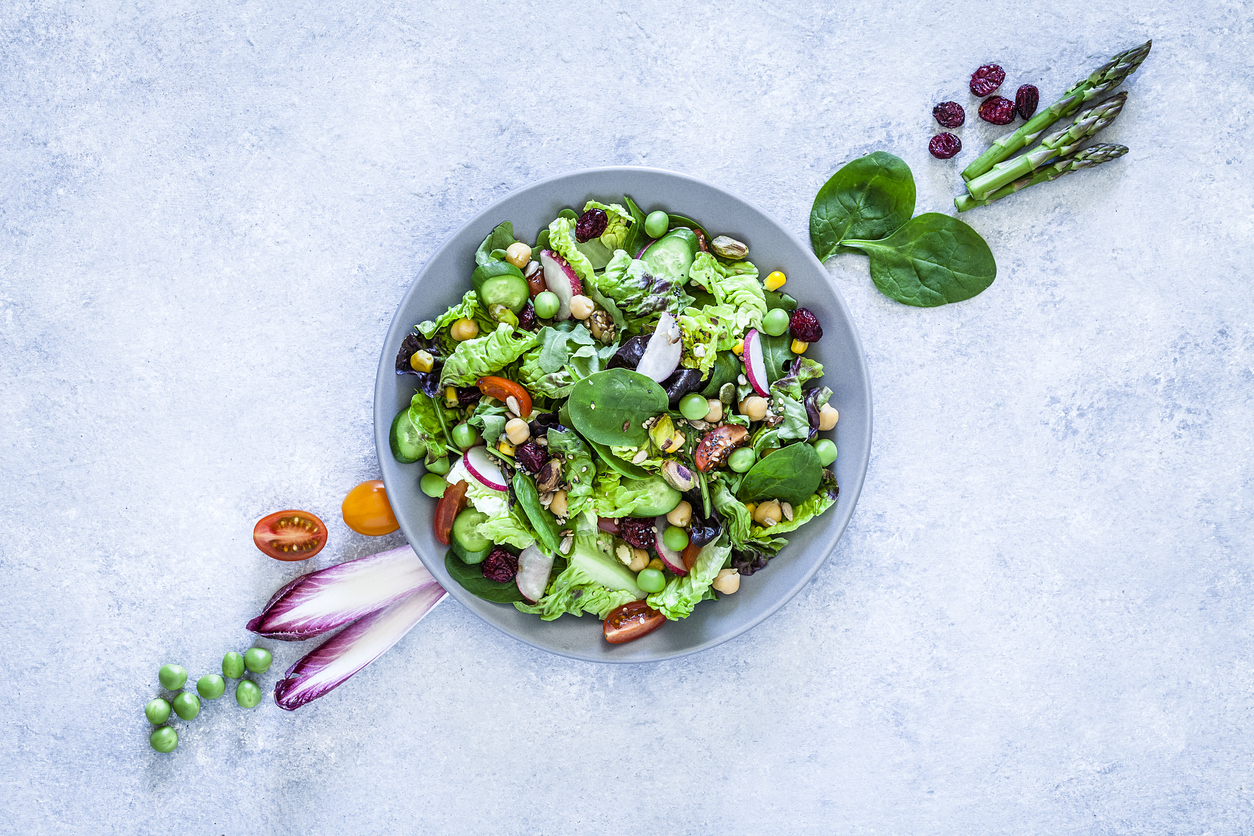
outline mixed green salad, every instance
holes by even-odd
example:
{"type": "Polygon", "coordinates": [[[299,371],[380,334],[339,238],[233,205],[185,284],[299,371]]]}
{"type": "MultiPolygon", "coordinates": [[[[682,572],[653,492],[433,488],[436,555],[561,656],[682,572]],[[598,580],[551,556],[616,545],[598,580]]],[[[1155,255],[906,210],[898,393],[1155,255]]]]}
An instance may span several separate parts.
{"type": "Polygon", "coordinates": [[[818,317],[781,290],[787,278],[777,270],[762,280],[745,243],[709,232],[692,219],[658,210],[645,215],[629,196],[617,204],[588,200],[581,212],[566,208],[528,244],[504,221],[478,247],[461,302],[414,328],[397,354],[396,373],[415,376],[416,394],[392,423],[392,450],[399,462],[425,462],[422,491],[438,501],[433,516],[436,539],[449,546],[445,568],[470,593],[547,619],[591,613],[602,619],[610,642],[625,642],[690,613],[699,602],[737,591],[741,578],[766,567],[792,532],[829,509],[837,500],[832,432],[838,419],[819,365],[806,351],[823,336],[818,317]]]}

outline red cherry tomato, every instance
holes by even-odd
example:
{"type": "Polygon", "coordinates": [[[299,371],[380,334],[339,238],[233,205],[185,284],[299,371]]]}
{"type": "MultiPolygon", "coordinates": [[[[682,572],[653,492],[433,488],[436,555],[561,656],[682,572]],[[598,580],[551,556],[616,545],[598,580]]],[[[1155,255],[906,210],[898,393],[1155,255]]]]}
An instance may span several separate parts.
{"type": "Polygon", "coordinates": [[[326,544],[327,532],[325,524],[315,515],[300,510],[285,510],[268,515],[256,523],[253,533],[254,542],[261,551],[271,558],[286,561],[302,561],[317,555],[326,544]]]}
{"type": "Polygon", "coordinates": [[[437,540],[444,545],[449,545],[451,532],[455,518],[466,506],[466,493],[469,485],[463,479],[452,485],[447,486],[442,497],[437,505],[434,517],[434,533],[437,540]]]}
{"type": "Polygon", "coordinates": [[[664,615],[646,604],[643,599],[626,603],[616,608],[609,613],[603,623],[603,631],[607,641],[615,644],[628,642],[650,633],[662,625],[666,620],[664,615]]]}
{"type": "Polygon", "coordinates": [[[398,530],[399,525],[391,508],[383,482],[379,480],[370,480],[355,487],[349,492],[342,504],[342,516],[349,528],[358,533],[369,536],[382,536],[398,530]]]}
{"type": "Polygon", "coordinates": [[[515,382],[499,376],[484,376],[477,381],[477,386],[483,395],[493,397],[505,403],[509,397],[514,397],[518,406],[517,414],[524,418],[530,416],[532,409],[532,398],[525,388],[515,382]]]}

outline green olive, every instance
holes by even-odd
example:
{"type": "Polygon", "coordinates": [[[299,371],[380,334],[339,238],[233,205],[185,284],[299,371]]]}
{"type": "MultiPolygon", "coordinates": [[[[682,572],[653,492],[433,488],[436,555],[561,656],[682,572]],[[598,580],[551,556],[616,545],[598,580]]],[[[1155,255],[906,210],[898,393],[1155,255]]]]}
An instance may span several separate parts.
{"type": "Polygon", "coordinates": [[[147,703],[144,709],[145,715],[149,722],[155,725],[159,725],[167,721],[171,712],[171,704],[166,700],[162,698],[155,698],[147,703]]]}
{"type": "Polygon", "coordinates": [[[255,647],[246,651],[244,655],[244,664],[249,671],[255,673],[261,673],[267,671],[271,665],[272,661],[272,656],[271,652],[263,648],[255,647]]]}
{"type": "Polygon", "coordinates": [[[433,473],[439,475],[445,475],[450,472],[451,466],[448,456],[446,455],[433,461],[426,466],[429,473],[433,473]]]}
{"type": "Polygon", "coordinates": [[[545,290],[536,295],[533,301],[533,305],[536,316],[542,319],[551,319],[559,313],[560,305],[560,301],[558,297],[555,293],[545,290]]]}
{"type": "Polygon", "coordinates": [[[150,743],[153,749],[161,753],[168,753],[172,752],[177,748],[178,742],[178,736],[176,731],[172,728],[168,726],[164,726],[153,731],[150,736],[150,743]]]}
{"type": "Polygon", "coordinates": [[[261,702],[262,696],[261,689],[255,683],[250,680],[241,680],[237,685],[235,694],[238,705],[244,708],[254,708],[261,702]]]}
{"type": "Polygon", "coordinates": [[[185,669],[179,665],[167,664],[161,667],[159,671],[159,681],[161,686],[169,690],[176,690],[184,686],[187,680],[187,673],[185,669]]]}
{"type": "Polygon", "coordinates": [[[181,692],[173,699],[173,711],[177,716],[186,721],[194,720],[198,715],[200,711],[200,701],[197,695],[189,692],[181,692]]]}
{"type": "Polygon", "coordinates": [[[644,226],[646,234],[655,239],[663,236],[668,230],[670,223],[668,213],[658,210],[650,213],[646,218],[644,226]]]}
{"type": "Polygon", "coordinates": [[[467,423],[463,422],[454,426],[450,432],[452,442],[460,448],[465,450],[478,444],[481,439],[480,434],[476,428],[467,423]]]}
{"type": "Polygon", "coordinates": [[[747,472],[755,463],[757,458],[753,450],[747,447],[743,447],[735,450],[731,453],[728,459],[728,467],[735,472],[740,473],[747,472]]]}
{"type": "Polygon", "coordinates": [[[686,395],[680,400],[679,409],[684,418],[694,421],[705,419],[709,412],[709,401],[699,393],[694,392],[686,395]]]}
{"type": "Polygon", "coordinates": [[[768,335],[777,337],[782,335],[789,330],[790,317],[787,311],[779,308],[776,308],[769,311],[765,316],[763,322],[763,329],[768,335]]]}
{"type": "Polygon", "coordinates": [[[664,575],[660,570],[652,568],[646,568],[637,573],[636,582],[640,589],[648,593],[654,593],[662,591],[666,585],[666,580],[664,575]]]}
{"type": "Polygon", "coordinates": [[[420,488],[424,494],[432,498],[441,499],[447,486],[447,482],[443,476],[432,473],[426,473],[420,480],[420,488]]]}
{"type": "Polygon", "coordinates": [[[200,677],[197,681],[196,688],[200,696],[206,699],[218,699],[224,694],[225,688],[225,683],[222,676],[215,674],[200,677]]]}
{"type": "Polygon", "coordinates": [[[237,679],[241,677],[245,670],[244,660],[241,654],[232,650],[224,655],[222,665],[222,672],[225,677],[231,679],[237,679]]]}
{"type": "Polygon", "coordinates": [[[818,456],[821,466],[826,467],[834,463],[837,458],[837,448],[834,442],[829,439],[821,439],[814,442],[813,447],[818,456]]]}

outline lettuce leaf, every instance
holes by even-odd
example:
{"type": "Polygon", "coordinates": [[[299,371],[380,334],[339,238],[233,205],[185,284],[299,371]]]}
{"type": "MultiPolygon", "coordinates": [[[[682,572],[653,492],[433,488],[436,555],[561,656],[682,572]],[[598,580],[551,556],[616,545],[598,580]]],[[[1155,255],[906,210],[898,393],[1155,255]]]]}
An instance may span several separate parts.
{"type": "Polygon", "coordinates": [[[520,508],[516,504],[508,514],[493,516],[479,525],[480,534],[497,544],[507,544],[520,549],[526,548],[536,542],[536,537],[520,508]]]}
{"type": "Polygon", "coordinates": [[[590,261],[577,247],[574,230],[575,222],[565,217],[559,217],[553,220],[548,228],[550,248],[563,257],[583,283],[587,283],[593,280],[594,270],[590,261]]]}
{"type": "Polygon", "coordinates": [[[783,417],[783,421],[776,427],[777,437],[780,441],[809,439],[810,427],[807,411],[803,403],[779,390],[773,388],[771,392],[771,402],[774,413],[783,417]]]}
{"type": "Polygon", "coordinates": [[[689,280],[711,294],[724,315],[730,314],[734,323],[730,329],[731,334],[742,336],[750,328],[761,328],[762,320],[768,309],[764,289],[758,278],[757,267],[746,261],[724,264],[708,253],[697,253],[689,273],[689,280]]]}
{"type": "Polygon", "coordinates": [[[441,376],[441,386],[472,386],[481,377],[500,370],[516,360],[525,352],[536,344],[539,335],[530,332],[517,331],[507,323],[502,323],[486,335],[459,343],[452,355],[445,362],[441,376]]]}
{"type": "Polygon", "coordinates": [[[646,603],[660,611],[671,621],[689,616],[698,602],[716,597],[710,586],[720,570],[731,560],[731,546],[728,536],[725,534],[701,549],[692,568],[687,576],[670,578],[664,589],[649,596],[646,603]]]}
{"type": "Polygon", "coordinates": [[[582,438],[573,430],[550,428],[547,433],[550,452],[562,454],[564,460],[562,464],[562,479],[570,484],[567,490],[567,517],[572,518],[581,515],[592,496],[597,471],[589,448],[582,438]]]}
{"type": "Polygon", "coordinates": [[[528,351],[523,357],[518,372],[518,381],[534,395],[541,395],[555,399],[567,397],[577,381],[603,369],[614,352],[614,346],[603,346],[594,339],[586,328],[571,320],[554,326],[540,329],[538,346],[528,351]]]}
{"type": "Polygon", "coordinates": [[[608,221],[606,229],[599,237],[599,241],[612,252],[623,248],[632,223],[632,218],[628,210],[617,204],[605,204],[589,200],[584,207],[585,212],[595,208],[603,210],[607,214],[608,221]]]}
{"type": "Polygon", "coordinates": [[[439,401],[427,395],[421,391],[417,391],[412,398],[409,410],[409,416],[412,424],[418,431],[427,448],[426,460],[428,464],[448,454],[447,448],[452,444],[447,433],[457,421],[457,412],[448,409],[439,401]]]}
{"type": "Polygon", "coordinates": [[[472,426],[478,428],[485,443],[490,447],[494,445],[503,433],[507,422],[508,409],[499,402],[490,404],[485,400],[481,400],[476,403],[467,421],[472,426]]]}
{"type": "Polygon", "coordinates": [[[470,290],[463,297],[462,301],[448,309],[434,320],[423,321],[414,327],[428,340],[440,332],[442,345],[450,350],[458,344],[445,333],[454,321],[461,318],[473,319],[479,326],[481,331],[492,331],[498,326],[482,306],[476,291],[470,290]]]}
{"type": "Polygon", "coordinates": [[[786,539],[772,536],[759,526],[755,526],[746,507],[736,499],[731,488],[720,478],[710,480],[708,484],[712,503],[727,524],[727,530],[733,550],[757,550],[769,555],[775,555],[786,543],[786,539]]]}
{"type": "Polygon", "coordinates": [[[567,567],[551,580],[544,596],[535,604],[515,603],[520,611],[539,615],[544,620],[553,620],[567,613],[578,616],[585,612],[592,613],[602,619],[613,609],[626,603],[645,597],[645,593],[628,580],[633,576],[608,552],[612,541],[610,537],[597,529],[595,514],[585,513],[575,520],[574,542],[567,567]],[[601,577],[618,578],[627,589],[611,589],[598,581],[592,572],[601,577]]]}
{"type": "Polygon", "coordinates": [[[679,284],[663,277],[655,277],[648,273],[645,262],[634,259],[623,250],[617,250],[602,274],[595,277],[592,284],[601,295],[613,302],[624,318],[628,335],[650,331],[663,311],[677,314],[691,303],[692,299],[679,284]]]}
{"type": "Polygon", "coordinates": [[[793,521],[783,520],[768,529],[754,524],[750,527],[750,536],[756,538],[768,538],[795,530],[824,512],[837,501],[839,491],[834,474],[825,468],[819,487],[811,497],[795,507],[793,521]]]}

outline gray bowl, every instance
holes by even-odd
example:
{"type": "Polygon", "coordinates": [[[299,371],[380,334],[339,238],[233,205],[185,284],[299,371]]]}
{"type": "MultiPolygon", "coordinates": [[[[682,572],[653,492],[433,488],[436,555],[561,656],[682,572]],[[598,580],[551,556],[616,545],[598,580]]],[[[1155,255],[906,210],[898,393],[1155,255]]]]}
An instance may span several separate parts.
{"type": "Polygon", "coordinates": [[[580,171],[541,181],[516,191],[476,215],[441,247],[417,276],[401,302],[384,341],[376,383],[374,413],[376,445],[384,483],[403,533],[431,572],[453,597],[499,630],[530,645],[568,657],[599,662],[645,662],[681,657],[727,641],[760,623],[796,595],[829,556],[852,515],[866,473],[871,443],[871,393],[864,353],[846,305],[828,279],[825,269],[804,243],[750,203],[722,189],[681,174],[648,168],[616,167],[580,171]],[[826,367],[823,382],[834,391],[831,403],[841,412],[835,435],[839,453],[835,467],[840,493],[835,507],[790,536],[788,544],[766,569],[742,580],[739,593],[699,604],[690,618],[667,624],[646,637],[620,646],[606,643],[596,616],[565,617],[549,622],[518,612],[512,605],[490,603],[465,592],[444,570],[445,549],[432,535],[433,501],[419,491],[422,464],[398,464],[389,450],[389,428],[396,413],[408,404],[414,392],[413,377],[396,375],[394,361],[402,341],[416,323],[434,317],[459,300],[469,287],[476,248],[496,224],[509,219],[520,237],[529,240],[565,206],[580,211],[587,198],[619,203],[624,194],[632,196],[646,213],[661,208],[696,219],[714,235],[725,234],[747,243],[762,276],[779,268],[789,277],[785,290],[819,315],[825,336],[808,351],[826,367]]]}

